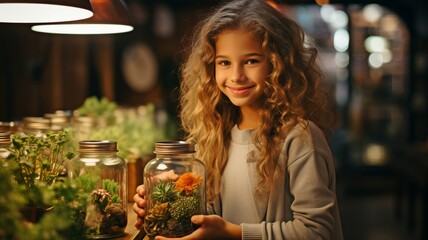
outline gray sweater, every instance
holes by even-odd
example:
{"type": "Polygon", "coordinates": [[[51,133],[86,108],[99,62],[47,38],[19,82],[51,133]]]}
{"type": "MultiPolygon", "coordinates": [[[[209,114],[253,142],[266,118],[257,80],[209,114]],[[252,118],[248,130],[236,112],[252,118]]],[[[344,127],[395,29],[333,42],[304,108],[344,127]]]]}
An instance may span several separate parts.
{"type": "Polygon", "coordinates": [[[265,195],[256,197],[253,190],[259,181],[255,169],[257,160],[246,157],[250,151],[255,149],[251,136],[252,130],[239,130],[236,125],[230,134],[232,138],[229,151],[229,162],[222,178],[222,187],[220,195],[211,208],[211,213],[221,215],[227,220],[242,226],[242,239],[287,239],[310,240],[314,239],[337,240],[343,239],[339,212],[336,198],[335,181],[335,171],[334,164],[330,149],[322,132],[314,123],[310,122],[308,127],[304,132],[302,127],[298,125],[287,135],[282,148],[282,153],[278,162],[282,169],[286,169],[286,173],[275,178],[273,190],[265,195]],[[231,161],[238,161],[245,156],[243,164],[239,163],[231,165],[231,161]]]}

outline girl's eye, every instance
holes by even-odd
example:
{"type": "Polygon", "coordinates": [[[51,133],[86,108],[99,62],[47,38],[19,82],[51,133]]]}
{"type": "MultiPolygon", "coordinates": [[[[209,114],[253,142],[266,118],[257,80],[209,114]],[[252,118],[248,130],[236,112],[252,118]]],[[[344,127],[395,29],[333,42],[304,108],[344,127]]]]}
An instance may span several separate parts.
{"type": "Polygon", "coordinates": [[[254,59],[250,59],[245,62],[248,64],[255,64],[259,62],[258,60],[254,59]]]}
{"type": "Polygon", "coordinates": [[[224,66],[230,65],[229,61],[223,60],[221,62],[220,60],[217,64],[219,65],[224,66]]]}

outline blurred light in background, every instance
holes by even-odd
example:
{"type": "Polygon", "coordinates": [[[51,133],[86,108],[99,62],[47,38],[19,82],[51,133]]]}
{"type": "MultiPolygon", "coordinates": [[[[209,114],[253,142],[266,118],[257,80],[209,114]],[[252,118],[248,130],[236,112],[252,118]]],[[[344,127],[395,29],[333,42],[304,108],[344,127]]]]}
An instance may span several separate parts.
{"type": "Polygon", "coordinates": [[[368,4],[363,8],[362,13],[364,17],[368,22],[373,23],[377,22],[381,17],[383,13],[383,9],[380,5],[376,4],[368,4]]]}
{"type": "Polygon", "coordinates": [[[385,147],[385,146],[377,144],[370,144],[365,148],[364,155],[364,162],[368,165],[383,165],[387,163],[388,155],[387,151],[385,147]]]}
{"type": "Polygon", "coordinates": [[[334,39],[333,41],[335,50],[339,52],[344,52],[348,50],[349,46],[349,34],[347,30],[343,29],[338,29],[334,34],[334,39]]]}
{"type": "Polygon", "coordinates": [[[368,62],[370,67],[375,69],[380,68],[383,64],[383,57],[381,53],[375,52],[376,53],[371,53],[368,58],[368,62]]]}
{"type": "Polygon", "coordinates": [[[337,52],[335,55],[335,64],[340,68],[346,68],[349,64],[349,54],[345,52],[337,52]]]}
{"type": "Polygon", "coordinates": [[[343,11],[339,10],[334,10],[336,11],[333,11],[331,16],[330,19],[330,23],[333,27],[337,29],[342,28],[346,28],[348,24],[348,18],[347,14],[343,11]]]}
{"type": "Polygon", "coordinates": [[[371,36],[367,37],[364,43],[365,49],[370,53],[380,53],[384,51],[389,48],[389,44],[387,40],[384,37],[380,36],[371,36]]]}

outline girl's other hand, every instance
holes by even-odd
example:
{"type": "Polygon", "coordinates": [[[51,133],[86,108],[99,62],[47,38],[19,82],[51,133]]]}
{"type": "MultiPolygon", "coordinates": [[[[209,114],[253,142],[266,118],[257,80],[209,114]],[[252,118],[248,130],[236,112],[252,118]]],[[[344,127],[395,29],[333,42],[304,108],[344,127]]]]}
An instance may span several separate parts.
{"type": "MultiPolygon", "coordinates": [[[[137,220],[135,226],[136,228],[140,228],[143,224],[144,218],[146,214],[145,207],[146,209],[146,200],[144,199],[145,191],[144,185],[139,185],[136,190],[136,193],[133,198],[134,202],[133,206],[133,210],[137,215],[137,220]]],[[[170,171],[159,174],[155,176],[153,180],[156,181],[165,181],[170,180],[174,181],[178,179],[179,176],[172,170],[170,170],[170,171]]]]}
{"type": "Polygon", "coordinates": [[[152,181],[169,181],[167,180],[175,181],[179,178],[179,174],[178,176],[174,171],[175,170],[168,170],[170,171],[159,173],[161,174],[157,174],[152,181]]]}
{"type": "Polygon", "coordinates": [[[233,240],[235,239],[240,240],[241,238],[241,226],[233,224],[224,220],[220,217],[216,215],[196,215],[191,218],[192,222],[193,223],[200,226],[199,228],[189,235],[185,236],[181,238],[167,238],[160,236],[155,237],[155,240],[203,240],[216,240],[221,239],[228,240],[226,239],[233,240]]]}
{"type": "Polygon", "coordinates": [[[136,190],[136,193],[133,198],[134,202],[133,206],[133,210],[137,215],[137,220],[135,226],[136,228],[140,228],[143,224],[144,217],[146,212],[145,213],[146,202],[144,198],[145,190],[144,185],[139,185],[136,190]]]}

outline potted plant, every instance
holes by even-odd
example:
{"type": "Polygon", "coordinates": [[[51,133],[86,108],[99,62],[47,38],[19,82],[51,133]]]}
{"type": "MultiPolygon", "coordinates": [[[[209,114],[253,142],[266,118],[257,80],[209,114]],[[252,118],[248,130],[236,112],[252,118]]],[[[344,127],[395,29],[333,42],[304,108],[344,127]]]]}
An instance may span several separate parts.
{"type": "Polygon", "coordinates": [[[73,158],[74,154],[70,152],[65,153],[64,149],[70,140],[70,136],[67,130],[62,131],[49,132],[42,136],[38,136],[31,134],[17,134],[11,136],[11,143],[8,149],[9,153],[5,163],[9,165],[12,172],[14,181],[26,192],[27,198],[26,206],[22,210],[29,221],[36,222],[39,218],[41,213],[47,210],[51,207],[47,201],[50,197],[45,189],[57,181],[65,173],[64,160],[73,158]]]}
{"type": "Polygon", "coordinates": [[[57,239],[84,239],[85,233],[84,216],[82,216],[90,193],[84,191],[85,181],[71,181],[65,175],[64,161],[73,157],[73,153],[67,151],[70,138],[69,132],[65,130],[56,132],[49,132],[40,138],[33,135],[18,134],[11,137],[11,143],[6,148],[9,153],[6,158],[0,158],[0,190],[4,193],[0,197],[0,208],[2,212],[0,216],[0,239],[14,239],[18,240],[25,239],[42,240],[57,239]]]}

